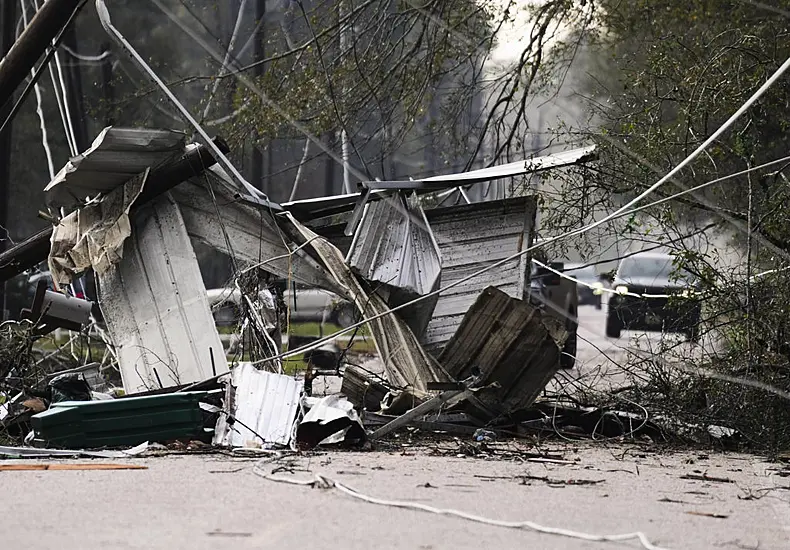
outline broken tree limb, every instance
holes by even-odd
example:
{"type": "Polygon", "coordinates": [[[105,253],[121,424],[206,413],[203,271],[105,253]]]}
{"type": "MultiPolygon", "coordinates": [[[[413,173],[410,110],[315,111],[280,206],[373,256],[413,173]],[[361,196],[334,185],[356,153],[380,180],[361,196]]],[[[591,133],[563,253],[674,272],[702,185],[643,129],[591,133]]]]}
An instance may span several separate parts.
{"type": "MultiPolygon", "coordinates": [[[[210,166],[216,164],[216,160],[210,150],[203,145],[199,145],[177,160],[159,168],[152,170],[147,181],[146,186],[133,207],[132,212],[138,207],[163,194],[184,181],[201,173],[210,166]]],[[[52,227],[48,227],[17,245],[0,254],[0,282],[5,281],[47,259],[50,248],[50,241],[53,231],[52,227]]],[[[215,137],[214,140],[218,147],[227,151],[230,149],[221,137],[215,137]]]]}

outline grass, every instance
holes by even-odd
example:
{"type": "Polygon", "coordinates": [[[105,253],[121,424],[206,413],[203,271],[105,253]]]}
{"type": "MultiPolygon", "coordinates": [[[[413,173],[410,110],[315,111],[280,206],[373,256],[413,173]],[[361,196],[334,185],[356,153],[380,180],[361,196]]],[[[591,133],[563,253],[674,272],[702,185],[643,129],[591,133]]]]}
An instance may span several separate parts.
{"type": "MultiPolygon", "coordinates": [[[[319,337],[321,334],[321,328],[320,323],[313,322],[309,323],[298,323],[290,325],[290,333],[295,336],[310,336],[319,337]]],[[[342,327],[327,322],[323,327],[323,336],[328,336],[343,329],[342,327]]],[[[359,328],[356,334],[357,338],[364,336],[369,338],[370,332],[366,326],[359,328]]],[[[345,333],[340,337],[350,337],[354,330],[345,333]]]]}
{"type": "MultiPolygon", "coordinates": [[[[62,353],[69,354],[68,333],[64,332],[60,338],[56,338],[54,334],[49,337],[43,338],[36,342],[34,348],[46,356],[62,346],[62,353]]],[[[357,332],[349,351],[357,354],[376,353],[375,345],[367,327],[361,327],[357,332]]],[[[322,331],[319,323],[295,323],[290,326],[292,336],[320,338],[322,331]]],[[[304,353],[283,359],[283,367],[286,373],[291,374],[306,370],[307,364],[304,359],[304,353]]],[[[106,349],[104,343],[94,340],[90,346],[92,360],[101,360],[106,349]]],[[[334,342],[341,350],[345,348],[353,331],[349,331],[334,342]]],[[[327,336],[341,330],[339,326],[332,324],[324,324],[323,329],[323,336],[327,336]]],[[[236,330],[236,326],[223,326],[218,328],[219,334],[233,334],[236,330]]],[[[80,357],[85,357],[86,348],[84,342],[75,342],[75,349],[80,353],[80,357]]],[[[226,359],[231,360],[249,361],[250,357],[246,354],[241,358],[230,353],[226,359]]]]}

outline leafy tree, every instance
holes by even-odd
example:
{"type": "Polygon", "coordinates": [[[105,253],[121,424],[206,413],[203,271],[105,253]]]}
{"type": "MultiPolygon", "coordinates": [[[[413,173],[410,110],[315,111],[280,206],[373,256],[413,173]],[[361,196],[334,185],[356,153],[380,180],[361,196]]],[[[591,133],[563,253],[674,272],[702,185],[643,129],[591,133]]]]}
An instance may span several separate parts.
{"type": "MultiPolygon", "coordinates": [[[[575,129],[600,145],[601,161],[594,172],[587,172],[583,194],[610,208],[641,193],[694,151],[790,57],[790,2],[777,1],[770,7],[742,0],[637,1],[602,0],[574,4],[575,10],[593,10],[589,25],[572,27],[567,36],[555,46],[554,56],[565,59],[575,44],[582,43],[592,59],[585,85],[577,94],[589,109],[591,125],[575,129]]],[[[787,214],[790,192],[785,161],[699,189],[607,226],[608,230],[673,248],[679,264],[697,274],[705,284],[704,303],[708,326],[717,344],[684,360],[683,364],[714,369],[714,373],[748,377],[787,390],[790,370],[790,327],[786,313],[790,305],[789,278],[783,267],[790,265],[790,219],[787,214]],[[721,247],[705,246],[724,237],[741,256],[728,263],[721,256],[721,247]],[[775,269],[779,272],[763,276],[758,273],[775,269]]],[[[786,74],[722,136],[676,178],[642,202],[648,202],[785,157],[789,149],[790,91],[786,74]]],[[[695,411],[700,417],[729,420],[761,446],[790,446],[786,401],[776,395],[691,374],[683,383],[691,379],[706,398],[695,411]]],[[[567,202],[567,192],[558,200],[565,206],[554,221],[579,212],[578,204],[567,202]]],[[[664,392],[661,399],[678,407],[677,395],[664,392]]],[[[590,221],[594,214],[575,216],[576,221],[590,221]]]]}

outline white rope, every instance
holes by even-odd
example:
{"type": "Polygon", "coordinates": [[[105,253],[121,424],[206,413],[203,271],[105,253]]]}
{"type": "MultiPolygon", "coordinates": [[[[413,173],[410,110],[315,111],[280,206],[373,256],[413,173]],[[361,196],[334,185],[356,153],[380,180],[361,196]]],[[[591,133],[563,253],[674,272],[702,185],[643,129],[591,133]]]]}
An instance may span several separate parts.
{"type": "Polygon", "coordinates": [[[606,535],[592,534],[560,528],[544,526],[531,521],[507,521],[492,519],[453,509],[439,508],[415,502],[381,499],[364,494],[337,481],[320,474],[315,474],[313,479],[305,480],[271,475],[260,469],[262,465],[272,461],[265,459],[256,463],[252,470],[256,475],[270,481],[295,485],[317,487],[325,489],[335,489],[353,498],[372,504],[383,506],[421,511],[439,515],[451,516],[491,526],[519,529],[525,529],[541,533],[594,542],[620,542],[632,540],[638,540],[642,547],[647,550],[667,550],[652,544],[644,533],[640,532],[606,535]]]}
{"type": "Polygon", "coordinates": [[[75,156],[79,154],[79,150],[76,139],[69,101],[67,87],[66,85],[59,53],[55,52],[54,59],[57,71],[58,79],[62,96],[62,101],[67,124],[67,138],[72,156],[75,156]]]}
{"type": "MultiPolygon", "coordinates": [[[[36,112],[38,116],[40,125],[42,140],[42,144],[47,161],[48,173],[51,181],[54,177],[55,173],[51,150],[48,143],[48,134],[43,109],[43,100],[39,84],[37,82],[34,86],[37,107],[36,112]]],[[[25,0],[20,0],[20,4],[22,12],[22,20],[25,29],[28,26],[27,11],[25,0]]],[[[31,76],[35,75],[34,67],[31,71],[31,76]]]]}
{"type": "MultiPolygon", "coordinates": [[[[598,287],[575,278],[562,271],[557,270],[535,259],[530,260],[537,265],[549,271],[558,275],[562,278],[569,280],[579,285],[587,287],[594,290],[599,290],[603,292],[620,295],[625,295],[640,298],[670,298],[674,295],[664,294],[635,293],[630,291],[619,291],[602,286],[598,287]]],[[[628,286],[624,284],[623,286],[628,286]]],[[[569,270],[573,271],[574,269],[569,270]]]]}
{"type": "MultiPolygon", "coordinates": [[[[53,86],[53,90],[69,150],[72,156],[77,154],[75,145],[72,139],[73,133],[70,121],[70,115],[68,112],[68,106],[64,104],[65,95],[61,95],[58,91],[60,87],[62,93],[65,89],[65,85],[63,81],[62,72],[58,68],[60,75],[60,82],[58,82],[58,77],[56,76],[52,61],[49,62],[47,66],[51,81],[53,86]]],[[[34,0],[33,4],[37,12],[40,8],[38,0],[34,0]]],[[[58,54],[55,52],[54,59],[58,65],[58,54]]],[[[54,49],[54,43],[49,46],[54,49]]]]}
{"type": "Polygon", "coordinates": [[[71,56],[81,61],[92,63],[95,62],[100,62],[112,55],[112,51],[107,50],[98,55],[93,56],[89,55],[80,54],[76,52],[64,44],[61,44],[61,48],[65,51],[71,56]]]}

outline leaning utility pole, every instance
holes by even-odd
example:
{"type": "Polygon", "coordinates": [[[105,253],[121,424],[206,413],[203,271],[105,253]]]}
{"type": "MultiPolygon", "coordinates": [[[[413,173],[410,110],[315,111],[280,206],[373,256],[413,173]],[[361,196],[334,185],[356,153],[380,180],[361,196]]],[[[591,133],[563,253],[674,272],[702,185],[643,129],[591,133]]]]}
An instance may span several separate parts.
{"type": "MultiPolygon", "coordinates": [[[[18,86],[26,79],[35,63],[43,54],[63,28],[73,13],[83,4],[85,0],[47,0],[36,14],[19,38],[13,45],[0,63],[0,106],[4,106],[9,100],[18,86]]],[[[12,0],[3,0],[3,10],[11,9],[7,5],[16,3],[12,0]]]]}
{"type": "MultiPolygon", "coordinates": [[[[13,128],[9,125],[0,136],[0,255],[5,250],[9,235],[7,230],[8,224],[10,189],[10,165],[12,145],[11,135],[13,128]]],[[[5,1],[0,9],[0,55],[4,59],[14,44],[16,16],[16,1],[5,1]]],[[[6,306],[5,293],[5,281],[1,281],[0,286],[0,323],[5,319],[6,306]]],[[[11,109],[11,101],[4,105],[0,105],[0,123],[8,117],[11,109]]]]}

